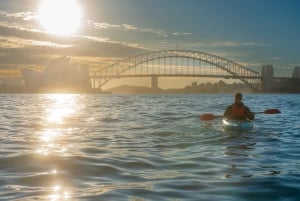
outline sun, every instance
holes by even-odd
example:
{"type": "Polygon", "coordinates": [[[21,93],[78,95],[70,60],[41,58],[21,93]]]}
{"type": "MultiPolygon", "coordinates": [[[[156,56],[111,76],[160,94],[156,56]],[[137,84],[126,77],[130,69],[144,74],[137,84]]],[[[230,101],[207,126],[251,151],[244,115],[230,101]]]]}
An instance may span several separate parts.
{"type": "Polygon", "coordinates": [[[81,21],[81,11],[78,3],[74,0],[43,0],[40,5],[38,11],[38,18],[41,24],[46,32],[51,34],[68,36],[74,33],[79,29],[81,21]]]}

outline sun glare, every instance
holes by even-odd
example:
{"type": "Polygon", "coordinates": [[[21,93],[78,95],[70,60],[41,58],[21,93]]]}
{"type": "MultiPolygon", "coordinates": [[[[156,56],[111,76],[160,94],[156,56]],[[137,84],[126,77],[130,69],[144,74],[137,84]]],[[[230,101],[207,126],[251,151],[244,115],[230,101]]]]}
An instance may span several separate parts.
{"type": "Polygon", "coordinates": [[[58,35],[63,35],[67,36],[72,34],[78,30],[80,25],[81,17],[81,11],[79,6],[75,0],[43,0],[39,7],[38,14],[38,18],[45,31],[48,33],[58,35]]]}

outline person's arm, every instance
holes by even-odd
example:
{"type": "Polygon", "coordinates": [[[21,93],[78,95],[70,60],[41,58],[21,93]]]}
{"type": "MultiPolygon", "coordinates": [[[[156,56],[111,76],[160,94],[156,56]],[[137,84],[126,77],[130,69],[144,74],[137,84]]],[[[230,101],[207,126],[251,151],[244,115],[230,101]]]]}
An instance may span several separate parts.
{"type": "Polygon", "coordinates": [[[251,110],[247,107],[245,105],[245,109],[246,117],[250,120],[254,120],[255,116],[253,112],[251,112],[251,110]]]}
{"type": "Polygon", "coordinates": [[[226,118],[230,118],[231,116],[231,106],[228,106],[225,111],[224,114],[225,119],[226,118]]]}

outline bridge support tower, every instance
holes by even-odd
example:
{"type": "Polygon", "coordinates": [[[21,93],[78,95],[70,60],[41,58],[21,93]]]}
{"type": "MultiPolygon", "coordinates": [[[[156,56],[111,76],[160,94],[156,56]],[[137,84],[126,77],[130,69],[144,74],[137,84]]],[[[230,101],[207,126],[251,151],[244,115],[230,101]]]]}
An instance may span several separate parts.
{"type": "Polygon", "coordinates": [[[158,76],[151,76],[151,87],[153,90],[157,90],[158,88],[158,76]]]}
{"type": "Polygon", "coordinates": [[[266,65],[262,67],[262,73],[261,71],[262,81],[262,90],[263,90],[267,91],[272,89],[274,84],[274,73],[273,66],[271,65],[266,65]]]}

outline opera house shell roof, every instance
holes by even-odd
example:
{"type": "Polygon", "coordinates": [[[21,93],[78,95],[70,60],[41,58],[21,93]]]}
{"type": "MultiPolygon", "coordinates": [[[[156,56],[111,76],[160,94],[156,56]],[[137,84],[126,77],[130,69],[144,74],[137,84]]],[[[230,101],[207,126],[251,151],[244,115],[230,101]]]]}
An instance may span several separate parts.
{"type": "Polygon", "coordinates": [[[52,89],[50,90],[57,89],[66,89],[70,90],[71,89],[75,90],[82,89],[90,89],[91,85],[88,68],[77,65],[71,63],[69,58],[63,57],[54,60],[47,65],[43,72],[41,72],[29,69],[21,69],[26,86],[31,89],[52,89]]]}

